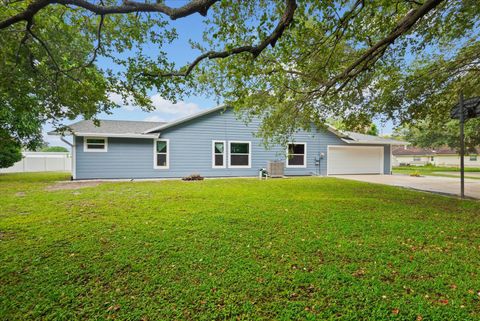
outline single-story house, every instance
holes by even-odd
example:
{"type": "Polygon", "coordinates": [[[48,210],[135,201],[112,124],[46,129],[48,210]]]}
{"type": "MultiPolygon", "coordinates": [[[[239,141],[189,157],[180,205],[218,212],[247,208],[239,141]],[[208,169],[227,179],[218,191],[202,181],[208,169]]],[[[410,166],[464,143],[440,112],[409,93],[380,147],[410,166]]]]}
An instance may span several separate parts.
{"type": "MultiPolygon", "coordinates": [[[[417,166],[423,166],[429,164],[437,166],[454,167],[460,167],[460,156],[457,151],[448,147],[432,148],[425,148],[400,146],[398,147],[394,147],[392,152],[393,158],[393,165],[396,166],[406,165],[417,166]]],[[[480,157],[477,155],[480,154],[480,148],[477,148],[475,152],[468,155],[464,156],[464,163],[466,167],[480,167],[480,157]]]]}
{"type": "Polygon", "coordinates": [[[237,118],[232,108],[220,106],[178,120],[166,123],[158,122],[102,120],[99,127],[89,120],[80,121],[69,126],[73,139],[72,153],[73,157],[72,179],[160,178],[177,178],[196,173],[206,177],[226,177],[257,176],[260,168],[266,168],[269,161],[284,161],[284,175],[382,174],[391,174],[391,145],[403,144],[399,141],[351,132],[339,131],[332,127],[322,128],[314,128],[310,131],[298,131],[287,146],[274,146],[267,149],[256,134],[260,121],[255,119],[247,124],[237,118]]]}

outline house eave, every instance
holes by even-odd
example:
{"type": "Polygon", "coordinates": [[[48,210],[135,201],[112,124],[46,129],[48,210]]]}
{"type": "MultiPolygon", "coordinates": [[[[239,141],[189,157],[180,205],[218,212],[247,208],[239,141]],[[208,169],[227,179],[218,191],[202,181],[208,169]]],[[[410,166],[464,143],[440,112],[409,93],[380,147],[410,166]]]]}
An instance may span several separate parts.
{"type": "Polygon", "coordinates": [[[399,141],[386,140],[384,141],[370,141],[360,140],[356,140],[341,138],[342,140],[348,144],[376,145],[400,145],[398,146],[410,145],[410,143],[409,142],[399,141]]]}
{"type": "Polygon", "coordinates": [[[132,138],[151,138],[156,139],[154,138],[159,138],[160,134],[159,133],[153,134],[145,134],[125,133],[97,133],[79,132],[75,132],[74,134],[75,136],[90,137],[105,137],[132,138]]]}
{"type": "Polygon", "coordinates": [[[340,130],[333,126],[329,124],[326,124],[328,131],[332,132],[334,134],[340,138],[348,138],[348,135],[347,135],[340,130]]]}

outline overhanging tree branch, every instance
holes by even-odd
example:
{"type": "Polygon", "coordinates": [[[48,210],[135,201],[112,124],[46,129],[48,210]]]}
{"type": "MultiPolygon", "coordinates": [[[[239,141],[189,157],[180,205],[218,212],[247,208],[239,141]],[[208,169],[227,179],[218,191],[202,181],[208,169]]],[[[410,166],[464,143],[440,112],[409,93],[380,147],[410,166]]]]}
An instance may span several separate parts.
{"type": "MultiPolygon", "coordinates": [[[[399,21],[394,29],[390,32],[388,36],[379,41],[372,46],[361,56],[341,73],[334,77],[323,86],[323,89],[319,90],[324,96],[334,86],[340,82],[348,82],[361,72],[369,68],[370,65],[373,64],[381,58],[388,47],[395,42],[396,39],[411,29],[422,17],[426,15],[445,0],[428,0],[417,8],[412,10],[403,18],[399,21]]],[[[343,88],[343,84],[339,85],[343,88]]]]}
{"type": "MultiPolygon", "coordinates": [[[[0,22],[0,30],[10,26],[21,21],[31,21],[38,12],[48,6],[56,4],[76,6],[84,9],[101,16],[97,37],[98,42],[93,54],[92,60],[86,65],[91,65],[96,58],[101,45],[100,41],[102,24],[105,16],[113,14],[123,14],[137,12],[156,12],[165,14],[173,20],[191,15],[197,13],[205,16],[209,8],[220,0],[194,0],[179,8],[174,8],[167,6],[162,3],[151,4],[125,0],[122,5],[114,6],[106,6],[102,3],[98,5],[85,0],[36,0],[20,13],[0,22]]],[[[183,76],[184,77],[188,76],[199,63],[206,59],[212,59],[223,58],[242,53],[247,52],[256,57],[270,45],[274,47],[276,43],[293,20],[294,13],[297,7],[296,0],[286,0],[286,8],[276,27],[269,36],[263,39],[259,44],[242,46],[223,51],[210,51],[203,54],[196,58],[190,65],[186,66],[185,71],[181,72],[175,72],[164,74],[151,74],[145,73],[144,75],[151,77],[183,76]]],[[[45,43],[41,45],[45,48],[45,43]]]]}
{"type": "Polygon", "coordinates": [[[102,38],[101,40],[102,30],[103,26],[105,17],[104,15],[100,15],[100,19],[97,30],[97,44],[93,51],[91,59],[86,63],[75,67],[71,68],[67,70],[70,71],[82,68],[86,68],[92,66],[96,60],[99,52],[102,48],[102,38]]]}
{"type": "MultiPolygon", "coordinates": [[[[285,30],[293,20],[293,18],[297,5],[295,0],[286,0],[286,8],[276,27],[268,37],[264,38],[257,46],[250,45],[237,47],[229,50],[221,51],[209,51],[197,57],[192,63],[185,67],[185,71],[179,72],[166,73],[161,75],[163,77],[169,77],[173,76],[184,77],[188,76],[200,62],[206,59],[214,59],[223,58],[242,53],[250,53],[255,58],[270,45],[270,46],[274,47],[279,38],[282,36],[285,30]]],[[[154,74],[144,74],[151,77],[158,76],[154,74]]]]}
{"type": "Polygon", "coordinates": [[[177,8],[170,7],[162,3],[146,3],[124,0],[123,5],[112,6],[98,5],[85,0],[36,0],[27,6],[25,10],[15,15],[0,22],[0,29],[4,29],[12,25],[22,21],[29,21],[41,10],[48,6],[57,4],[64,5],[69,5],[79,7],[87,10],[98,15],[122,14],[140,12],[154,12],[161,13],[169,17],[173,20],[180,18],[186,17],[193,14],[198,13],[205,16],[211,6],[220,0],[194,0],[181,7],[177,8]]]}
{"type": "Polygon", "coordinates": [[[64,75],[68,78],[74,81],[79,82],[80,82],[80,80],[72,76],[67,72],[66,71],[61,69],[54,56],[54,55],[48,46],[47,43],[34,33],[32,29],[33,25],[33,20],[29,20],[31,21],[28,21],[26,29],[33,39],[37,41],[44,49],[47,55],[53,63],[55,71],[55,77],[56,81],[58,79],[58,75],[59,73],[64,75]]]}

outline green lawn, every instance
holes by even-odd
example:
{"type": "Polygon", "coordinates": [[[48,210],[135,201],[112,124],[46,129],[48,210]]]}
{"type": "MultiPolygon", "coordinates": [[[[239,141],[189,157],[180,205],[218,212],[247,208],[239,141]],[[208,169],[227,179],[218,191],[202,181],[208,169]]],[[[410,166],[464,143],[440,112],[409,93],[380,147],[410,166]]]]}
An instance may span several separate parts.
{"type": "Polygon", "coordinates": [[[46,187],[68,176],[63,174],[29,174],[25,175],[0,175],[0,315],[2,320],[74,320],[78,319],[159,320],[284,320],[365,319],[420,320],[479,320],[480,313],[480,203],[391,187],[330,178],[302,178],[261,181],[254,179],[229,179],[194,182],[164,181],[108,183],[76,190],[45,191],[46,187]]]}
{"type": "MultiPolygon", "coordinates": [[[[459,178],[458,174],[461,170],[457,167],[439,167],[429,165],[425,166],[409,166],[393,167],[393,174],[403,174],[410,175],[414,173],[417,173],[421,175],[428,176],[456,177],[459,178]]],[[[467,167],[465,170],[465,178],[480,179],[480,175],[479,177],[476,173],[480,173],[480,168],[467,167]],[[475,175],[471,175],[470,173],[475,173],[475,175]]]]}

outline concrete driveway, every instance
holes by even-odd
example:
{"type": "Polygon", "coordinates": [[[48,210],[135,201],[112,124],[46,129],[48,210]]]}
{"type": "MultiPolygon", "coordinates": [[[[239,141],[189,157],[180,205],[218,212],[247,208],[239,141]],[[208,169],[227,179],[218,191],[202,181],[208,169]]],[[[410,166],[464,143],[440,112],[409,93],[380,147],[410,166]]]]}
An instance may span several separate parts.
{"type": "MultiPolygon", "coordinates": [[[[419,190],[446,194],[459,195],[460,193],[460,178],[440,177],[431,176],[413,177],[406,175],[336,175],[333,177],[344,179],[348,179],[366,182],[397,186],[419,190]]],[[[480,180],[476,179],[465,179],[465,195],[472,198],[480,199],[480,180]]]]}

